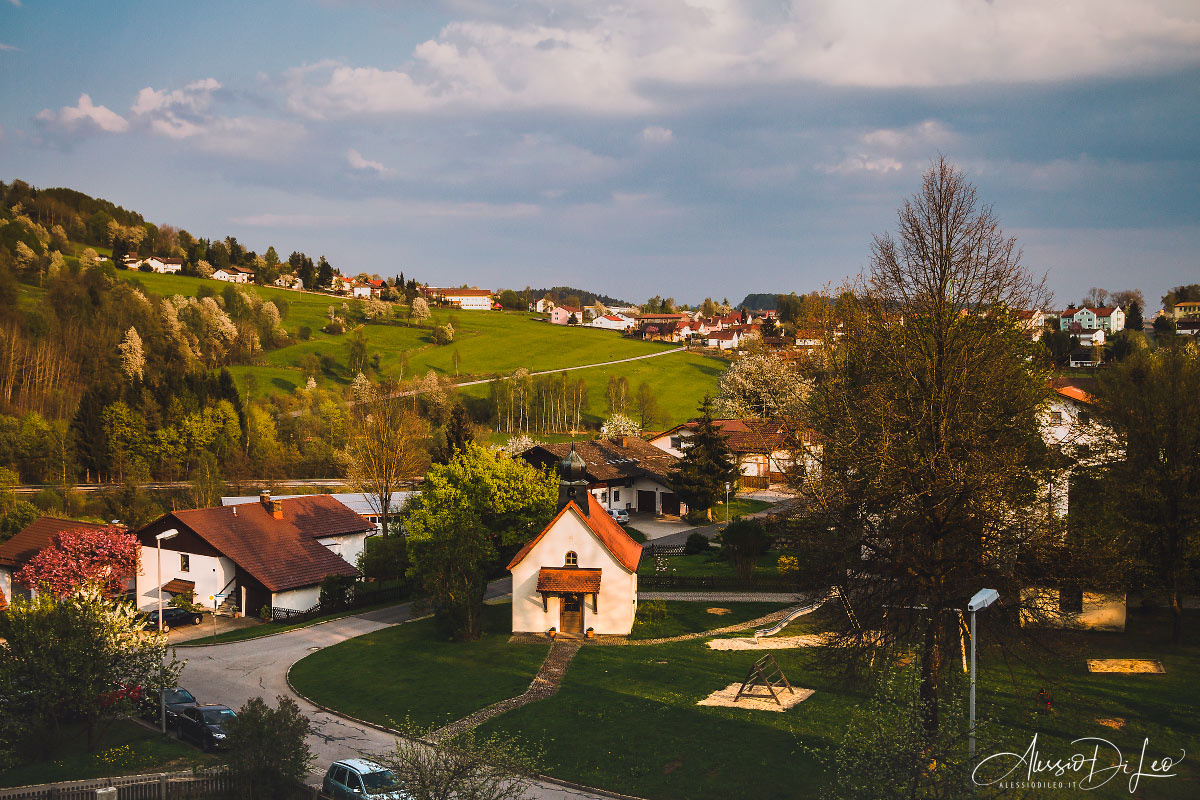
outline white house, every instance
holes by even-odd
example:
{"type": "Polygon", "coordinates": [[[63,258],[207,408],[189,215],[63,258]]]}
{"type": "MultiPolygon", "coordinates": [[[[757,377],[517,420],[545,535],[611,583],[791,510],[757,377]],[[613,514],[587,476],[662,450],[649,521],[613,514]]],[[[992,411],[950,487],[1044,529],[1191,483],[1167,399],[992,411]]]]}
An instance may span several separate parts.
{"type": "Polygon", "coordinates": [[[247,614],[256,614],[265,606],[304,611],[318,603],[320,582],[328,575],[357,576],[359,571],[352,565],[374,525],[329,495],[313,495],[275,500],[266,491],[254,502],[229,506],[171,512],[136,532],[142,545],[141,571],[136,580],[135,601],[139,608],[150,609],[157,603],[159,566],[156,534],[176,530],[176,536],[162,540],[162,591],[194,590],[197,602],[211,607],[214,595],[221,594],[247,614]]]}
{"type": "Polygon", "coordinates": [[[235,283],[249,283],[253,281],[255,273],[252,269],[232,266],[215,270],[212,275],[212,278],[217,280],[235,283]]]}
{"type": "Polygon", "coordinates": [[[373,295],[372,287],[368,284],[355,282],[351,288],[351,297],[363,299],[368,298],[373,295]]]}
{"type": "Polygon", "coordinates": [[[140,263],[139,266],[146,265],[150,267],[153,272],[161,274],[175,274],[181,272],[183,265],[183,258],[160,258],[155,256],[151,256],[140,263]]]}
{"type": "Polygon", "coordinates": [[[1101,307],[1093,309],[1085,307],[1077,309],[1068,309],[1059,316],[1060,330],[1075,332],[1100,329],[1112,334],[1124,329],[1125,325],[1125,315],[1121,307],[1101,307]]]}
{"type": "Polygon", "coordinates": [[[638,438],[621,436],[583,442],[536,445],[520,455],[524,460],[541,469],[554,468],[574,450],[586,460],[586,477],[589,490],[605,509],[623,509],[631,512],[660,516],[675,516],[686,513],[687,507],[670,487],[669,474],[678,458],[638,438]]]}
{"type": "Polygon", "coordinates": [[[441,301],[464,310],[492,310],[492,291],[484,289],[441,289],[436,291],[441,301]]]}
{"type": "Polygon", "coordinates": [[[290,274],[282,274],[276,280],[274,284],[279,287],[298,290],[304,289],[303,279],[290,274]]]}
{"type": "Polygon", "coordinates": [[[710,330],[707,334],[705,340],[707,346],[716,348],[720,350],[731,350],[736,349],[740,346],[741,340],[741,332],[731,329],[723,330],[710,330]]]}
{"type": "Polygon", "coordinates": [[[586,465],[574,450],[559,467],[560,479],[559,512],[550,523],[515,555],[507,567],[512,574],[513,599],[512,613],[513,633],[544,633],[554,628],[559,635],[570,637],[584,636],[590,628],[596,635],[629,635],[637,609],[637,572],[643,549],[611,518],[587,488],[586,465]]]}
{"type": "Polygon", "coordinates": [[[609,330],[625,331],[635,327],[636,323],[633,319],[617,314],[606,314],[595,318],[590,324],[593,327],[609,330]]]}

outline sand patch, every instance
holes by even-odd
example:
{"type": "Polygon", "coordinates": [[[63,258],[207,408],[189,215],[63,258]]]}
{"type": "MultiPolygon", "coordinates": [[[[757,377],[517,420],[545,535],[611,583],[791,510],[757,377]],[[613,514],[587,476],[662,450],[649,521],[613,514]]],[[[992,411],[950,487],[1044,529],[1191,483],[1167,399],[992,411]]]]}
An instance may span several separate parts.
{"type": "Polygon", "coordinates": [[[707,644],[710,649],[721,651],[788,649],[807,647],[823,646],[827,644],[830,638],[828,634],[812,634],[808,635],[762,638],[758,639],[750,637],[724,638],[708,640],[707,644]]]}
{"type": "Polygon", "coordinates": [[[1141,659],[1087,659],[1088,670],[1093,673],[1151,674],[1165,674],[1165,670],[1160,661],[1141,659]]]}
{"type": "MultiPolygon", "coordinates": [[[[796,687],[790,693],[786,687],[776,692],[782,705],[778,704],[768,696],[743,697],[735,703],[734,700],[743,683],[735,682],[699,701],[696,705],[736,708],[744,708],[749,710],[783,712],[808,699],[816,690],[796,687]]],[[[761,687],[755,687],[755,693],[765,695],[766,691],[761,687]]]]}
{"type": "Polygon", "coordinates": [[[726,615],[732,612],[727,608],[717,607],[713,607],[706,610],[708,614],[717,615],[726,615]]]}
{"type": "Polygon", "coordinates": [[[1109,727],[1115,730],[1119,730],[1125,726],[1125,719],[1121,718],[1097,718],[1096,722],[1103,726],[1109,727]]]}

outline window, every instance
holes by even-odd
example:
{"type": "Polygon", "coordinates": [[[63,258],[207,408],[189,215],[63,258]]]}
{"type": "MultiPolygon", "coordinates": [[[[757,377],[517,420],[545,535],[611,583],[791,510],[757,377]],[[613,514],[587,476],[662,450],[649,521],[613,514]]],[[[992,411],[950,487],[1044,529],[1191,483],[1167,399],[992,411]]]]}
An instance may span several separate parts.
{"type": "Polygon", "coordinates": [[[576,551],[568,551],[564,558],[564,565],[570,567],[578,567],[578,557],[576,551]]]}
{"type": "Polygon", "coordinates": [[[1051,420],[1052,424],[1061,424],[1063,419],[1062,412],[1056,411],[1051,413],[1051,420]]]}
{"type": "Polygon", "coordinates": [[[619,490],[614,490],[613,493],[613,501],[616,502],[620,500],[620,495],[619,490]]]}
{"type": "Polygon", "coordinates": [[[180,553],[180,572],[190,572],[190,555],[185,553],[180,553]]]}
{"type": "Polygon", "coordinates": [[[681,449],[682,443],[682,436],[672,436],[670,439],[670,447],[675,450],[681,449]]]}

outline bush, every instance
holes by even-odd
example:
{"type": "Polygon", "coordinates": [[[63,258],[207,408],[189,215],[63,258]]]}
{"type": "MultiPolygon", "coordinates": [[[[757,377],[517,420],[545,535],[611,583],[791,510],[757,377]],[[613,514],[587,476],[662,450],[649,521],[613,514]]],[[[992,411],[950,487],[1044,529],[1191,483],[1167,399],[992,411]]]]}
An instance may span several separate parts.
{"type": "Polygon", "coordinates": [[[763,525],[755,520],[739,518],[730,524],[721,534],[721,555],[730,560],[739,576],[744,580],[751,580],[757,558],[768,550],[772,542],[763,525]]]}
{"type": "Polygon", "coordinates": [[[697,532],[689,535],[684,546],[684,555],[693,555],[703,553],[708,551],[710,547],[709,539],[702,533],[697,532]]]}
{"type": "MultiPolygon", "coordinates": [[[[364,550],[359,554],[357,566],[364,577],[376,579],[385,579],[403,576],[407,563],[405,548],[402,534],[386,536],[373,536],[366,540],[364,550]]],[[[389,520],[389,528],[393,528],[398,521],[394,517],[389,520]]]]}
{"type": "Polygon", "coordinates": [[[668,614],[666,603],[664,600],[650,600],[638,604],[638,606],[635,617],[635,624],[648,624],[662,621],[667,618],[668,614]]]}
{"type": "Polygon", "coordinates": [[[312,332],[311,327],[307,326],[301,326],[298,331],[298,338],[302,341],[307,341],[311,339],[312,332]]]}
{"type": "Polygon", "coordinates": [[[305,740],[311,729],[310,720],[302,714],[296,702],[289,697],[279,696],[274,710],[259,697],[251,698],[227,725],[230,770],[235,778],[234,785],[240,787],[239,796],[268,800],[284,800],[295,796],[306,777],[313,755],[305,740]]]}
{"type": "Polygon", "coordinates": [[[169,601],[168,605],[194,612],[204,610],[195,601],[195,595],[194,591],[184,591],[182,592],[174,593],[169,601]]]}
{"type": "Polygon", "coordinates": [[[345,331],[344,323],[339,319],[330,321],[321,329],[325,332],[334,335],[342,335],[345,331]]]}
{"type": "Polygon", "coordinates": [[[433,340],[435,344],[442,345],[450,344],[453,340],[453,329],[449,326],[439,326],[434,328],[433,333],[433,340]]]}
{"type": "MultiPolygon", "coordinates": [[[[350,590],[354,587],[355,578],[351,576],[337,575],[326,575],[320,585],[320,602],[324,609],[341,607],[347,604],[350,590]]],[[[297,609],[302,611],[306,609],[297,609]]]]}
{"type": "Polygon", "coordinates": [[[260,608],[259,615],[260,619],[266,621],[270,621],[272,618],[272,609],[269,604],[265,604],[260,608]]]}
{"type": "Polygon", "coordinates": [[[63,499],[57,492],[51,489],[43,489],[33,496],[32,504],[42,511],[61,511],[63,508],[63,499]]]}

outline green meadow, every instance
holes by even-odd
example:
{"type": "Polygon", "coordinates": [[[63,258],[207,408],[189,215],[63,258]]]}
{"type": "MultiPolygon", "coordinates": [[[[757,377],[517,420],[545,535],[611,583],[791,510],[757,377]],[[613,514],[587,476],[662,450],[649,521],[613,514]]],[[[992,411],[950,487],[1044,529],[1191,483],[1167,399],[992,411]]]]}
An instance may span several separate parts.
{"type": "MultiPolygon", "coordinates": [[[[692,418],[704,394],[714,392],[726,362],[686,351],[672,352],[677,346],[622,338],[613,331],[551,325],[537,315],[513,312],[434,309],[433,318],[419,327],[400,321],[359,324],[370,355],[379,355],[379,370],[372,376],[407,379],[433,371],[457,383],[508,375],[520,368],[542,372],[664,353],[652,358],[575,370],[568,375],[586,380],[589,391],[585,421],[594,425],[607,416],[606,388],[610,375],[625,376],[632,390],[645,381],[656,394],[660,415],[655,424],[664,427],[692,418]],[[432,326],[452,323],[456,335],[451,345],[437,346],[432,342],[432,326]]],[[[341,336],[322,333],[331,306],[343,317],[342,303],[353,304],[349,299],[283,289],[250,285],[241,287],[272,301],[287,301],[283,325],[294,343],[263,354],[260,363],[229,368],[241,388],[254,397],[289,393],[306,383],[301,364],[308,354],[332,357],[336,365],[319,373],[316,381],[324,388],[340,392],[354,377],[348,366],[350,342],[355,326],[341,336]],[[300,340],[301,328],[308,328],[310,339],[300,340]]],[[[173,275],[120,271],[120,276],[155,294],[194,296],[205,285],[219,295],[229,283],[173,275]]],[[[466,397],[487,398],[489,386],[481,384],[460,389],[466,397]]],[[[402,314],[405,306],[394,306],[402,314]]]]}

